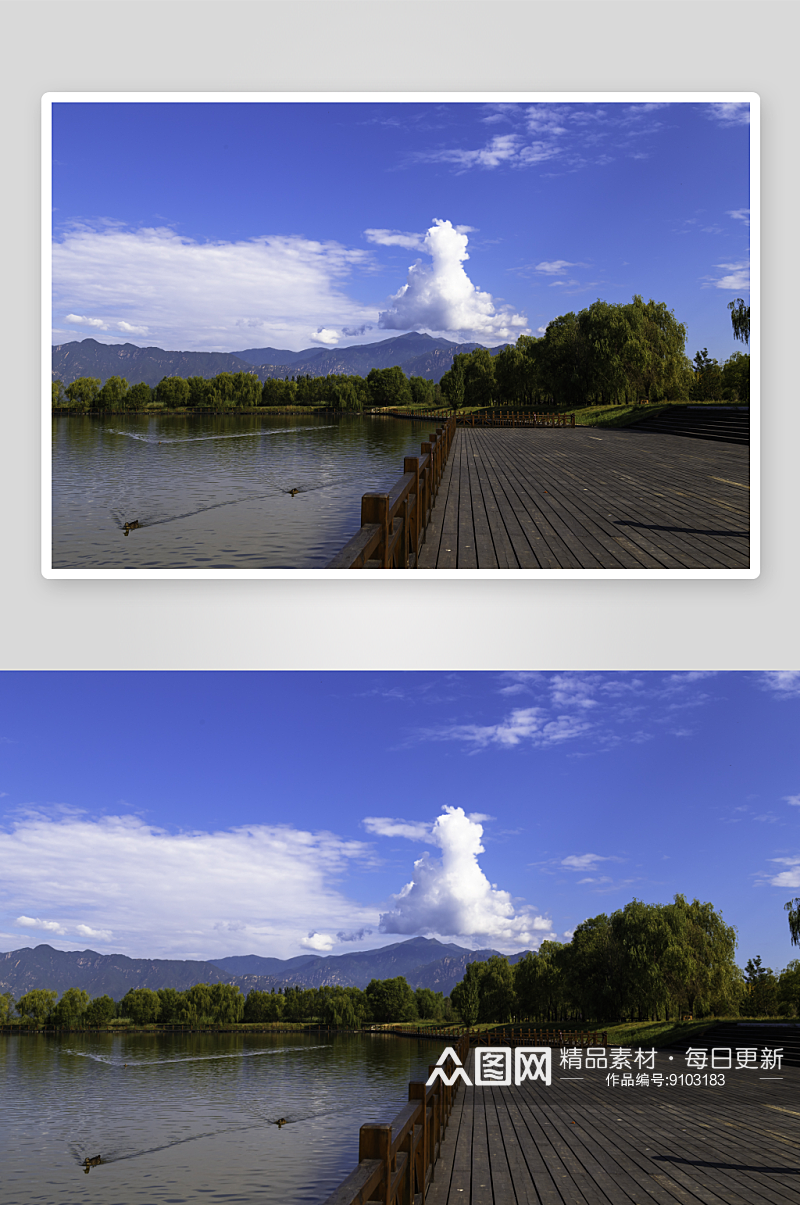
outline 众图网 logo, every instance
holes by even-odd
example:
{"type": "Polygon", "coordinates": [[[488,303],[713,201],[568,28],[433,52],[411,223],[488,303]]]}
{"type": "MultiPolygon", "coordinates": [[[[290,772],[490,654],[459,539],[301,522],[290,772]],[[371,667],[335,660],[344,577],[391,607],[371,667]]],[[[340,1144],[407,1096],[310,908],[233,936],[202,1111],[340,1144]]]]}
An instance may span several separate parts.
{"type": "MultiPolygon", "coordinates": [[[[551,1085],[552,1069],[552,1050],[548,1047],[518,1047],[513,1051],[508,1047],[478,1048],[475,1052],[475,1086],[509,1086],[513,1083],[518,1086],[527,1081],[539,1080],[546,1085],[551,1085]],[[514,1078],[512,1082],[512,1053],[514,1078]]],[[[474,1086],[453,1048],[446,1047],[425,1085],[430,1086],[439,1078],[446,1086],[451,1086],[460,1079],[468,1086],[474,1086]],[[449,1058],[455,1066],[449,1076],[445,1070],[444,1065],[449,1058]]]]}

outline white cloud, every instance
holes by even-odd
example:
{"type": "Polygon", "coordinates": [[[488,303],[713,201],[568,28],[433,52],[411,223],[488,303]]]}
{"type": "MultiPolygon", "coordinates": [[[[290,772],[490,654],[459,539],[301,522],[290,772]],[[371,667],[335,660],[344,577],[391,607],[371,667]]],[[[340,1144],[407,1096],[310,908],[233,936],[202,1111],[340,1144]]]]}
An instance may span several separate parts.
{"type": "Polygon", "coordinates": [[[22,927],[41,930],[62,935],[66,934],[66,930],[59,922],[53,921],[48,921],[37,918],[33,918],[22,915],[16,918],[16,924],[22,927]]]}
{"type": "Polygon", "coordinates": [[[301,939],[300,944],[305,948],[320,952],[329,952],[335,944],[335,940],[332,936],[312,931],[305,938],[301,939]]]}
{"type": "Polygon", "coordinates": [[[800,696],[800,671],[783,670],[785,671],[767,671],[761,677],[761,687],[774,693],[780,698],[791,698],[800,696]]]}
{"type": "Polygon", "coordinates": [[[725,270],[727,274],[712,281],[714,287],[729,291],[742,292],[750,289],[750,266],[749,261],[738,261],[731,263],[721,263],[714,266],[718,268],[725,270]]]}
{"type": "Polygon", "coordinates": [[[100,318],[92,318],[85,316],[73,314],[67,314],[64,319],[66,322],[77,325],[83,325],[103,330],[107,330],[109,325],[100,318]]]}
{"type": "Polygon", "coordinates": [[[800,887],[800,857],[770,859],[774,862],[786,866],[790,868],[782,871],[768,880],[771,885],[784,888],[794,889],[800,887]]]}
{"type": "Polygon", "coordinates": [[[325,934],[375,925],[377,911],[347,900],[336,881],[353,862],[369,862],[372,856],[367,845],[326,832],[303,831],[287,825],[251,825],[220,831],[170,832],[147,824],[136,816],[108,816],[97,820],[73,813],[56,820],[33,813],[19,821],[11,831],[0,831],[0,912],[25,913],[19,923],[63,935],[113,932],[115,949],[134,956],[188,957],[199,951],[204,958],[252,951],[286,958],[309,946],[308,933],[325,934]],[[31,919],[56,914],[59,922],[31,919]]]}
{"type": "Polygon", "coordinates": [[[109,941],[113,936],[113,931],[104,929],[95,929],[83,924],[79,924],[75,926],[76,933],[88,939],[104,941],[109,941]]]}
{"type": "Polygon", "coordinates": [[[80,228],[69,230],[53,247],[54,313],[68,310],[70,323],[132,333],[146,332],[155,344],[169,349],[226,350],[263,343],[299,349],[308,345],[308,330],[336,330],[375,322],[376,312],[347,297],[343,287],[356,270],[372,268],[372,252],[348,248],[335,241],[317,241],[297,235],[271,235],[235,242],[198,242],[167,228],[80,228]],[[104,318],[81,317],[101,313],[104,318]]]}
{"type": "Polygon", "coordinates": [[[587,731],[591,725],[581,720],[565,715],[549,718],[547,711],[542,707],[515,708],[507,717],[495,724],[484,725],[468,724],[452,726],[426,733],[429,739],[453,740],[461,741],[477,750],[491,746],[512,747],[527,741],[538,747],[559,744],[576,737],[587,731]]]}
{"type": "Polygon", "coordinates": [[[750,107],[748,102],[716,102],[709,105],[709,117],[721,124],[727,126],[749,124],[750,120],[750,107]]]}
{"type": "Polygon", "coordinates": [[[327,346],[333,346],[337,344],[342,337],[341,332],[333,329],[325,328],[319,328],[310,335],[311,342],[318,343],[327,346]]]}
{"type": "Polygon", "coordinates": [[[730,216],[735,219],[740,220],[747,226],[750,226],[750,208],[743,208],[731,211],[727,211],[727,216],[730,216]]]}
{"type": "Polygon", "coordinates": [[[364,827],[370,832],[378,836],[401,837],[435,844],[432,825],[424,822],[413,822],[377,817],[366,817],[363,821],[364,827]]]}
{"type": "Polygon", "coordinates": [[[800,807],[800,794],[796,795],[783,797],[783,801],[792,806],[800,807]]]}
{"type": "Polygon", "coordinates": [[[392,899],[393,907],[379,918],[381,932],[408,935],[420,933],[437,934],[443,937],[465,937],[500,946],[536,946],[550,931],[553,922],[536,914],[527,906],[516,907],[510,894],[491,884],[478,864],[478,855],[485,851],[481,841],[483,830],[480,824],[466,816],[462,808],[446,806],[432,827],[433,842],[443,851],[440,860],[426,852],[415,862],[413,879],[392,899]]]}
{"type": "Polygon", "coordinates": [[[409,268],[407,283],[391,298],[392,306],[379,315],[379,326],[384,329],[405,330],[420,329],[476,341],[516,339],[520,333],[527,333],[526,318],[514,312],[511,306],[496,306],[491,295],[478,289],[466,274],[462,264],[469,256],[467,250],[468,236],[464,228],[454,227],[450,221],[436,219],[424,237],[424,248],[432,262],[428,265],[418,262],[409,268]]]}
{"type": "Polygon", "coordinates": [[[425,236],[422,234],[384,229],[371,228],[364,231],[365,236],[370,243],[386,246],[399,246],[411,250],[423,251],[425,247],[425,236]]]}
{"type": "Polygon", "coordinates": [[[599,862],[610,860],[616,860],[609,857],[598,855],[591,853],[579,855],[571,855],[564,858],[560,864],[566,868],[577,871],[590,870],[594,870],[599,862]]]}
{"type": "Polygon", "coordinates": [[[556,274],[564,274],[567,267],[578,266],[578,265],[569,261],[559,260],[554,261],[544,261],[538,264],[535,269],[538,272],[551,275],[556,274]]]}

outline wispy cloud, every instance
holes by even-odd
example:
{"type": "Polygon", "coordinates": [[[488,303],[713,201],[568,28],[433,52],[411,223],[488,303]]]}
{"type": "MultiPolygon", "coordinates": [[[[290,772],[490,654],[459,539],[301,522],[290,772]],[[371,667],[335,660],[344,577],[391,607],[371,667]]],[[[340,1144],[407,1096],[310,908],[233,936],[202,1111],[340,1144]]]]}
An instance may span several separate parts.
{"type": "Polygon", "coordinates": [[[750,106],[748,102],[715,102],[708,105],[708,118],[724,126],[731,126],[746,125],[750,123],[750,106]]]}
{"type": "Polygon", "coordinates": [[[778,887],[790,889],[800,888],[800,856],[792,856],[769,859],[774,863],[788,868],[768,878],[769,884],[778,887]]]}
{"type": "Polygon", "coordinates": [[[372,269],[372,252],[294,235],[271,235],[240,241],[199,242],[165,227],[133,229],[104,224],[94,228],[84,225],[64,231],[53,245],[54,315],[57,330],[63,324],[106,332],[111,341],[145,333],[163,347],[202,350],[226,350],[268,342],[297,349],[307,346],[318,332],[375,324],[378,312],[353,300],[344,290],[356,272],[372,269]]]}
{"type": "Polygon", "coordinates": [[[780,671],[768,671],[761,675],[760,684],[764,690],[771,692],[780,699],[786,699],[800,697],[800,670],[782,670],[780,671]]]}
{"type": "Polygon", "coordinates": [[[74,812],[55,818],[33,812],[0,834],[0,908],[14,917],[23,929],[37,929],[74,943],[78,939],[104,945],[113,939],[115,949],[128,954],[164,957],[204,957],[253,952],[289,957],[300,948],[331,948],[338,930],[350,932],[376,924],[377,911],[349,901],[337,884],[351,864],[372,865],[375,856],[367,845],[326,832],[309,832],[289,826],[250,825],[219,831],[171,832],[146,824],[136,816],[122,815],[93,819],[74,812]]]}

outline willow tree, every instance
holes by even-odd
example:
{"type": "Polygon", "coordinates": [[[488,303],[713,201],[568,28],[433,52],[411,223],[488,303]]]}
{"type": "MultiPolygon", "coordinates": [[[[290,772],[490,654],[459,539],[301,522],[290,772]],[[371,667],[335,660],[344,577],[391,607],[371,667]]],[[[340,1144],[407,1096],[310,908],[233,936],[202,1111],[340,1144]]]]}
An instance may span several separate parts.
{"type": "Polygon", "coordinates": [[[800,945],[800,897],[787,902],[784,907],[788,914],[788,920],[792,944],[800,945]]]}
{"type": "Polygon", "coordinates": [[[731,312],[731,318],[733,329],[734,339],[744,342],[749,344],[750,322],[750,307],[745,305],[743,298],[738,298],[728,304],[728,307],[731,312]]]}

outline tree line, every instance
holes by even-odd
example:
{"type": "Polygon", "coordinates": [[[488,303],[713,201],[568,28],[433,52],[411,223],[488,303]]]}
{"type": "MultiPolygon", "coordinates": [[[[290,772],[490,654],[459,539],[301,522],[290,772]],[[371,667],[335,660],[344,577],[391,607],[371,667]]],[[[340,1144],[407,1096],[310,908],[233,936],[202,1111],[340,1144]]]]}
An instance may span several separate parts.
{"type": "Polygon", "coordinates": [[[220,410],[307,406],[358,412],[377,406],[431,406],[441,402],[441,392],[434,382],[418,376],[407,377],[399,366],[383,369],[372,369],[367,377],[330,374],[324,377],[270,378],[262,384],[254,373],[221,373],[212,378],[167,376],[154,389],[142,382],[130,386],[124,377],[112,376],[103,383],[97,378],[81,377],[65,387],[57,380],[52,382],[52,403],[54,408],[67,407],[77,413],[103,411],[134,412],[154,407],[173,409],[220,410]]]}
{"type": "MultiPolygon", "coordinates": [[[[633,403],[645,398],[652,402],[675,400],[749,402],[749,355],[735,352],[722,366],[702,349],[691,362],[685,353],[686,328],[665,305],[636,295],[629,304],[612,304],[599,300],[578,313],[570,312],[551,321],[542,337],[522,336],[493,357],[485,347],[456,357],[440,383],[446,403],[456,409],[463,406],[522,405],[538,409],[633,403]]],[[[735,334],[744,335],[745,315],[737,309],[733,315],[735,334]]],[[[746,331],[749,338],[749,308],[746,312],[746,331]]]]}
{"type": "MultiPolygon", "coordinates": [[[[635,295],[629,304],[614,304],[598,300],[583,310],[562,315],[551,322],[541,337],[521,336],[494,357],[484,346],[457,356],[438,384],[420,376],[407,377],[399,366],[371,370],[367,376],[330,374],[324,377],[270,378],[261,384],[254,373],[221,373],[213,378],[167,376],[154,389],[143,382],[130,386],[124,378],[115,376],[102,383],[98,378],[82,377],[65,387],[59,380],[52,383],[53,407],[67,407],[76,412],[142,410],[151,407],[225,410],[263,407],[316,406],[356,412],[379,405],[396,407],[446,405],[452,408],[520,405],[539,409],[624,404],[639,401],[720,401],[749,404],[750,357],[747,353],[734,352],[723,364],[708,356],[707,348],[698,351],[690,361],[685,352],[686,330],[665,303],[635,295]]],[[[734,338],[749,343],[750,311],[739,298],[729,304],[734,338]]]]}
{"type": "Polygon", "coordinates": [[[635,900],[609,916],[603,913],[578,925],[569,944],[546,940],[536,954],[529,952],[512,967],[502,956],[469,965],[461,983],[451,991],[451,1002],[466,1024],[525,1019],[541,1023],[596,1020],[671,1020],[684,1015],[794,1015],[800,1011],[800,961],[794,959],[779,975],[761,965],[761,958],[750,959],[743,972],[735,963],[736,933],[709,904],[676,895],[671,905],[651,905],[635,900]]]}
{"type": "Polygon", "coordinates": [[[104,1026],[117,1019],[126,1019],[137,1025],[159,1024],[200,1025],[285,1022],[322,1024],[337,1028],[358,1028],[374,1022],[453,1019],[450,1004],[441,993],[426,988],[412,989],[403,976],[385,980],[373,979],[366,988],[333,986],[305,989],[298,986],[269,991],[250,990],[246,997],[235,984],[198,984],[186,990],[133,988],[117,1003],[108,994],[92,998],[84,989],[68,988],[59,999],[55,990],[32,989],[15,1002],[11,993],[0,994],[0,1023],[9,1023],[14,1012],[22,1025],[77,1027],[104,1026]]]}

